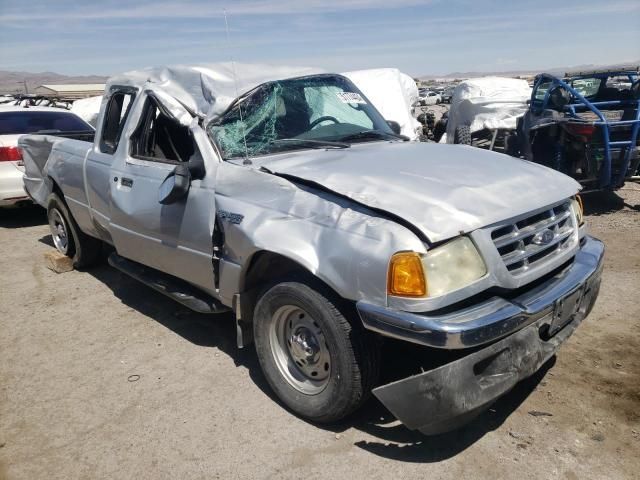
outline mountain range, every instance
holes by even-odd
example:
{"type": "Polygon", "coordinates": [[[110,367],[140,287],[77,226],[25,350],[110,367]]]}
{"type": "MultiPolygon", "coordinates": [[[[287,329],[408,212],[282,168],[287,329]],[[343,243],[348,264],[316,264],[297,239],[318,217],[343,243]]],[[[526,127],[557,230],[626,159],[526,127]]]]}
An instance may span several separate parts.
{"type": "Polygon", "coordinates": [[[52,72],[31,73],[27,72],[22,72],[4,71],[0,70],[0,93],[25,93],[25,82],[28,92],[32,92],[35,88],[44,84],[86,84],[105,83],[108,77],[92,75],[84,76],[71,76],[63,75],[52,72]]]}
{"type": "MultiPolygon", "coordinates": [[[[95,75],[75,76],[64,75],[52,72],[43,72],[39,73],[4,71],[0,70],[0,93],[25,93],[25,84],[28,91],[31,92],[37,87],[44,84],[76,84],[105,83],[108,77],[95,75]]],[[[470,78],[491,75],[511,77],[523,77],[532,76],[543,71],[551,74],[562,75],[567,71],[584,70],[612,67],[616,65],[600,65],[587,64],[568,67],[558,67],[540,70],[517,70],[493,72],[485,71],[477,71],[455,72],[443,75],[434,75],[426,74],[416,78],[423,80],[429,80],[437,78],[447,79],[460,78],[470,78]]],[[[640,65],[640,60],[630,63],[634,65],[640,65]]]]}

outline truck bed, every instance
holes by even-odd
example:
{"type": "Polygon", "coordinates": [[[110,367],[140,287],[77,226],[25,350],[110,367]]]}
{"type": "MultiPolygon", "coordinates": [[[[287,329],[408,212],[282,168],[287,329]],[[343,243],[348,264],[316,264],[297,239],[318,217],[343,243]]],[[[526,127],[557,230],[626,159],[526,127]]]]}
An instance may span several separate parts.
{"type": "Polygon", "coordinates": [[[87,153],[93,146],[94,130],[85,132],[70,132],[51,134],[31,134],[20,137],[18,143],[21,150],[25,167],[24,184],[27,194],[38,204],[45,207],[49,189],[46,184],[47,180],[47,171],[52,151],[62,154],[55,157],[55,161],[82,161],[87,153]]]}

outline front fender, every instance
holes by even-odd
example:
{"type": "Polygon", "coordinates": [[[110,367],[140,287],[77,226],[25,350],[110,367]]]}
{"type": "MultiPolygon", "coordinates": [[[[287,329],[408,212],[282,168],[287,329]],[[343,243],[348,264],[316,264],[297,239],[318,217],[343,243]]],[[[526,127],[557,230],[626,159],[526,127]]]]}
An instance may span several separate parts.
{"type": "MultiPolygon", "coordinates": [[[[257,170],[226,163],[218,169],[216,208],[224,234],[223,259],[239,266],[235,274],[238,278],[231,282],[222,279],[221,284],[240,292],[252,256],[259,251],[269,251],[294,261],[334,289],[341,297],[357,301],[364,299],[382,305],[386,305],[386,282],[388,262],[392,254],[400,250],[426,251],[423,243],[407,228],[340,197],[330,193],[297,186],[289,181],[257,170]]],[[[225,298],[230,292],[220,292],[225,298]]]]}

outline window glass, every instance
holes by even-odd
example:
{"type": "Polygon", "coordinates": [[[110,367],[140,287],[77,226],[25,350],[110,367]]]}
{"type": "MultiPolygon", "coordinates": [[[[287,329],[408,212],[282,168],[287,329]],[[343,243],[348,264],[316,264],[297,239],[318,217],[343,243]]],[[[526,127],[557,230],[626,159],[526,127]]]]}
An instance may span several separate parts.
{"type": "Polygon", "coordinates": [[[540,100],[540,101],[544,100],[544,98],[551,85],[551,81],[541,82],[536,90],[535,97],[536,100],[540,100]]]}
{"type": "Polygon", "coordinates": [[[188,162],[195,151],[195,145],[189,128],[181,125],[173,119],[162,113],[154,99],[149,97],[146,102],[140,122],[131,139],[131,155],[135,157],[172,163],[177,162],[188,162]]]}
{"type": "Polygon", "coordinates": [[[364,110],[355,108],[345,108],[345,104],[341,101],[339,95],[344,91],[338,86],[330,85],[332,86],[321,86],[305,87],[304,92],[305,100],[310,109],[310,119],[312,123],[323,117],[328,119],[319,122],[318,125],[327,125],[333,123],[335,119],[340,118],[341,122],[345,122],[362,126],[364,128],[369,129],[373,129],[373,121],[364,110]]]}
{"type": "Polygon", "coordinates": [[[116,151],[125,122],[133,102],[134,94],[130,92],[116,92],[112,94],[106,109],[103,123],[100,150],[105,153],[113,153],[116,151]]]}
{"type": "Polygon", "coordinates": [[[571,84],[574,89],[584,97],[591,97],[597,94],[599,90],[600,86],[601,80],[600,78],[587,78],[583,79],[577,79],[572,81],[571,84]]]}
{"type": "Polygon", "coordinates": [[[20,111],[10,111],[0,113],[0,135],[19,134],[36,133],[41,132],[45,133],[68,132],[84,132],[93,131],[92,127],[74,114],[63,111],[38,111],[25,109],[20,111]]]}
{"type": "Polygon", "coordinates": [[[615,88],[619,90],[631,89],[633,82],[632,83],[633,77],[625,75],[618,75],[607,78],[605,86],[608,88],[615,88]]]}
{"type": "Polygon", "coordinates": [[[381,138],[373,136],[359,136],[362,132],[374,131],[383,136],[394,135],[380,114],[348,79],[333,75],[321,75],[267,83],[258,87],[241,99],[220,118],[207,126],[208,134],[219,147],[225,159],[274,153],[287,150],[305,148],[320,142],[373,141],[381,138]]]}

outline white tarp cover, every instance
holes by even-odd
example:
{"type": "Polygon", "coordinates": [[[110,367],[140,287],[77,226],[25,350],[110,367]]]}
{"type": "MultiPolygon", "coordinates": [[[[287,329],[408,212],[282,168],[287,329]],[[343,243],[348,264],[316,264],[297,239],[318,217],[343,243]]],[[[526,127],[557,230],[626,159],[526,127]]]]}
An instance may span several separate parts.
{"type": "Polygon", "coordinates": [[[421,126],[411,113],[411,106],[418,98],[418,89],[414,80],[409,76],[394,68],[381,68],[346,72],[341,73],[354,83],[372,103],[385,119],[398,122],[401,128],[401,133],[415,141],[418,137],[417,129],[421,126]]]}
{"type": "Polygon", "coordinates": [[[526,103],[531,95],[531,89],[526,80],[490,76],[471,79],[461,82],[454,91],[448,116],[447,131],[439,143],[454,143],[454,136],[456,128],[460,125],[469,125],[471,133],[485,129],[516,129],[517,118],[525,113],[528,107],[526,103]]]}
{"type": "Polygon", "coordinates": [[[70,110],[95,128],[103,96],[95,96],[74,101],[70,110]]]}

